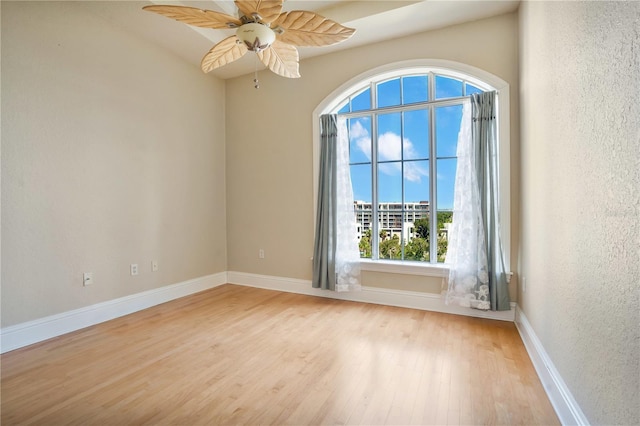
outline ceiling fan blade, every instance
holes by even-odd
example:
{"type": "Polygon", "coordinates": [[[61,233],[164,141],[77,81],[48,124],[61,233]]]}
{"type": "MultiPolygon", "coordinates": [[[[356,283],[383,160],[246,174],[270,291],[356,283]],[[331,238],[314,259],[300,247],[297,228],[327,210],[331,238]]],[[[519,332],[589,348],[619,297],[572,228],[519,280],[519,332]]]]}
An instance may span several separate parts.
{"type": "Polygon", "coordinates": [[[336,22],[310,11],[292,11],[283,13],[273,22],[272,27],[274,29],[279,26],[285,31],[277,37],[280,41],[298,46],[313,46],[317,47],[335,44],[350,38],[355,33],[355,29],[345,27],[336,22]]]}
{"type": "Polygon", "coordinates": [[[291,78],[299,78],[298,50],[293,46],[276,40],[270,47],[257,53],[261,61],[273,72],[284,77],[291,78]]]}
{"type": "Polygon", "coordinates": [[[263,23],[270,23],[277,19],[282,10],[283,0],[235,0],[235,3],[239,10],[241,16],[245,16],[248,18],[252,18],[252,13],[257,13],[260,17],[263,23]]]}
{"type": "Polygon", "coordinates": [[[227,29],[231,27],[243,25],[240,20],[232,16],[219,12],[208,10],[204,10],[190,7],[169,5],[149,5],[142,8],[144,10],[156,13],[176,20],[188,24],[204,28],[221,29],[227,29]]]}
{"type": "Polygon", "coordinates": [[[244,56],[248,51],[247,47],[242,43],[238,43],[238,38],[234,35],[226,38],[214,46],[203,58],[201,63],[201,67],[204,72],[207,73],[215,69],[237,60],[244,56]]]}

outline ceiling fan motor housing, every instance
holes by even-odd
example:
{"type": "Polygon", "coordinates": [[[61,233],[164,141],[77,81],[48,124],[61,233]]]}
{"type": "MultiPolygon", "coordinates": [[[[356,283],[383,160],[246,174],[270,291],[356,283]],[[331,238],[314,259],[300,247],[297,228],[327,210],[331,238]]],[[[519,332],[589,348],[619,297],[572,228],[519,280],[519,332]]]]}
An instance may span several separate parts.
{"type": "Polygon", "coordinates": [[[276,33],[267,26],[263,24],[255,22],[243,24],[236,31],[236,35],[240,41],[244,43],[250,51],[259,52],[269,47],[276,39],[276,33]]]}

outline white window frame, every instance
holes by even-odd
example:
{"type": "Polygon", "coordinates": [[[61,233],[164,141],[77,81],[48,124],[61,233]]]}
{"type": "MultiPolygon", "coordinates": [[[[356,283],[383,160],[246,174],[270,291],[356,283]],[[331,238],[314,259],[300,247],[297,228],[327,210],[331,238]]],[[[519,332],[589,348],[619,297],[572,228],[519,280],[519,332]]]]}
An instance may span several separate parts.
{"type": "MultiPolygon", "coordinates": [[[[432,73],[465,80],[484,90],[495,90],[497,94],[499,163],[499,174],[501,236],[504,250],[506,271],[510,271],[511,215],[510,192],[510,113],[509,100],[510,96],[508,83],[493,74],[472,66],[452,61],[431,59],[420,59],[391,63],[365,72],[344,83],[325,98],[315,109],[312,114],[313,144],[313,183],[314,205],[314,226],[316,220],[320,149],[320,140],[319,117],[335,110],[346,97],[375,83],[408,74],[421,74],[432,73]]],[[[449,270],[445,264],[400,260],[393,261],[361,259],[361,270],[369,271],[441,277],[447,276],[449,270]]]]}

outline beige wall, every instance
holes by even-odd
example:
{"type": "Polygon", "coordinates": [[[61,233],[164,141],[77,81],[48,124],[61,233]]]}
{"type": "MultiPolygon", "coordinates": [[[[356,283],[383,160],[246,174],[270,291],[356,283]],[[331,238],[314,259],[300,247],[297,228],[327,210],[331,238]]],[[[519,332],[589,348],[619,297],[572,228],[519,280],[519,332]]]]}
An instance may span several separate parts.
{"type": "Polygon", "coordinates": [[[224,103],[224,83],[154,46],[92,15],[90,3],[2,2],[2,277],[2,327],[50,315],[226,270],[224,103]],[[95,286],[82,287],[82,272],[94,272],[95,286]],[[129,275],[129,263],[139,263],[140,273],[136,278],[129,275]],[[150,260],[158,259],[160,271],[151,273],[150,260]]]}
{"type": "Polygon", "coordinates": [[[522,159],[522,235],[520,272],[526,279],[526,289],[519,302],[533,329],[591,424],[637,424],[640,418],[640,319],[639,315],[640,257],[640,61],[640,2],[526,2],[520,7],[520,39],[522,159]]]}
{"type": "MultiPolygon", "coordinates": [[[[228,270],[311,280],[311,258],[313,250],[314,227],[312,169],[312,112],[324,99],[345,82],[366,71],[389,63],[414,59],[442,59],[464,63],[494,74],[511,84],[511,114],[512,165],[518,162],[518,107],[517,14],[510,14],[313,58],[301,62],[302,78],[297,80],[284,79],[267,72],[260,73],[260,90],[253,89],[252,76],[244,76],[227,81],[227,170],[228,266],[228,270]],[[259,248],[265,249],[265,259],[258,259],[259,248]]],[[[393,281],[385,275],[366,273],[363,284],[416,291],[416,278],[398,274],[393,281]]],[[[512,259],[518,258],[514,248],[518,245],[517,204],[518,170],[515,166],[512,171],[513,204],[512,237],[512,259]]],[[[441,278],[424,278],[424,291],[439,291],[441,278]]],[[[511,290],[513,300],[517,298],[515,280],[511,290]]]]}

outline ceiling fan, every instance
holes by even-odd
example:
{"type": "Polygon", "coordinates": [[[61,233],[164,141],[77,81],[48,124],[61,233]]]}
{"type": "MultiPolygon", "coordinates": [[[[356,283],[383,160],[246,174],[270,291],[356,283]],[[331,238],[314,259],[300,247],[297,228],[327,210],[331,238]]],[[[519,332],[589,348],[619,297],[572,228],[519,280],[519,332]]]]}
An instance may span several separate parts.
{"type": "MultiPolygon", "coordinates": [[[[206,73],[239,59],[249,51],[255,52],[263,64],[276,74],[289,78],[299,78],[299,55],[295,46],[326,46],[338,43],[351,37],[356,31],[310,11],[300,11],[282,12],[283,0],[234,0],[238,10],[238,18],[219,12],[183,6],[167,5],[150,5],[143,7],[144,10],[156,13],[184,23],[204,28],[221,29],[236,29],[236,34],[226,38],[215,45],[202,59],[201,68],[206,73]]],[[[257,78],[255,82],[258,89],[257,78]]]]}

